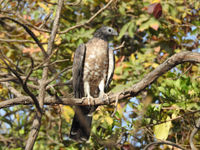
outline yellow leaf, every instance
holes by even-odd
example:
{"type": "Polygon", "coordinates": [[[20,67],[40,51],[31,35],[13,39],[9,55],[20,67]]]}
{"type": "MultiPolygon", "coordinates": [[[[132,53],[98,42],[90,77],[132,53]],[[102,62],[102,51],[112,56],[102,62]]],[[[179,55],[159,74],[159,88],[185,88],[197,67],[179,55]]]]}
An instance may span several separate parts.
{"type": "Polygon", "coordinates": [[[109,117],[111,116],[106,116],[105,118],[104,116],[104,120],[103,118],[101,122],[103,123],[106,122],[109,124],[107,125],[112,125],[113,121],[113,118],[109,117]]]}
{"type": "Polygon", "coordinates": [[[174,21],[179,24],[181,24],[182,23],[180,19],[175,18],[171,16],[169,16],[169,20],[170,19],[174,21]]]}
{"type": "Polygon", "coordinates": [[[21,121],[20,120],[20,117],[18,112],[16,115],[17,122],[21,121]]]}
{"type": "Polygon", "coordinates": [[[156,3],[160,3],[160,0],[150,0],[151,2],[150,1],[151,4],[156,3]]]}
{"type": "Polygon", "coordinates": [[[83,2],[86,6],[87,5],[89,4],[88,0],[83,0],[83,2]]]}
{"type": "Polygon", "coordinates": [[[43,47],[45,50],[46,52],[47,50],[48,45],[46,44],[44,44],[43,47]]]}
{"type": "Polygon", "coordinates": [[[150,66],[151,66],[152,63],[143,63],[143,66],[146,68],[150,66]]]}
{"type": "Polygon", "coordinates": [[[124,110],[120,104],[118,104],[117,107],[117,112],[118,112],[121,117],[122,115],[124,110]]]}
{"type": "Polygon", "coordinates": [[[46,5],[43,3],[40,2],[37,4],[41,7],[48,13],[50,12],[50,7],[49,9],[48,5],[46,5]]]}
{"type": "Polygon", "coordinates": [[[176,54],[177,53],[181,52],[181,49],[175,49],[176,54]]]}
{"type": "Polygon", "coordinates": [[[158,67],[159,65],[157,63],[153,63],[152,66],[154,68],[158,67]]]}
{"type": "Polygon", "coordinates": [[[74,110],[69,106],[63,106],[62,109],[62,114],[63,114],[66,121],[67,122],[69,123],[71,120],[71,118],[74,114],[74,110]]]}
{"type": "Polygon", "coordinates": [[[60,44],[61,43],[61,39],[59,35],[56,35],[55,44],[60,44]]]}
{"type": "Polygon", "coordinates": [[[132,62],[133,64],[135,62],[135,58],[134,54],[131,54],[130,59],[132,62]]]}
{"type": "MultiPolygon", "coordinates": [[[[171,126],[172,126],[171,121],[167,121],[169,122],[164,123],[154,126],[154,133],[156,138],[162,140],[166,140],[168,136],[171,126]]],[[[169,115],[166,120],[169,120],[170,119],[169,115]]]]}
{"type": "Polygon", "coordinates": [[[42,33],[40,38],[42,43],[47,43],[49,38],[49,34],[45,33],[42,33]]]}
{"type": "Polygon", "coordinates": [[[109,126],[113,124],[113,119],[108,112],[109,111],[105,111],[105,107],[101,106],[97,108],[97,112],[93,115],[93,120],[96,121],[100,122],[101,123],[105,123],[109,125],[109,126]]]}
{"type": "Polygon", "coordinates": [[[93,115],[93,120],[97,120],[99,118],[99,114],[97,113],[93,115]]]}
{"type": "Polygon", "coordinates": [[[199,68],[196,66],[192,66],[192,71],[196,72],[197,71],[200,69],[200,68],[199,68]]]}
{"type": "Polygon", "coordinates": [[[176,118],[177,116],[177,114],[175,113],[172,114],[172,119],[176,118]]]}

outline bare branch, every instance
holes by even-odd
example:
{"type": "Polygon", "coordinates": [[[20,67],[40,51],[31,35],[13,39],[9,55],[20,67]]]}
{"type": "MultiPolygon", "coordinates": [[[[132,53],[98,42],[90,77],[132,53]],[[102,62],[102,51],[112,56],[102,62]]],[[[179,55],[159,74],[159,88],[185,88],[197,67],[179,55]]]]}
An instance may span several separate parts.
{"type": "Polygon", "coordinates": [[[45,26],[50,17],[53,12],[52,9],[45,17],[42,23],[39,27],[40,29],[44,27],[42,26],[45,26]]]}
{"type": "Polygon", "coordinates": [[[50,55],[40,64],[33,69],[36,70],[41,67],[46,67],[44,64],[48,62],[54,54],[56,51],[55,51],[50,55]]]}
{"type": "MultiPolygon", "coordinates": [[[[42,113],[38,111],[36,111],[36,113],[35,117],[33,121],[32,128],[29,135],[26,145],[25,150],[32,150],[35,142],[38,135],[39,131],[41,125],[42,113]]],[[[53,46],[56,35],[56,33],[58,29],[58,27],[60,16],[61,11],[63,3],[63,0],[58,0],[58,4],[55,17],[53,24],[53,27],[51,33],[50,38],[48,41],[47,53],[47,57],[52,54],[53,50],[53,46]]],[[[45,97],[46,89],[46,82],[48,78],[48,65],[49,65],[50,61],[48,61],[43,65],[47,66],[43,68],[43,72],[41,81],[39,81],[39,97],[38,95],[39,105],[42,110],[43,110],[44,101],[45,97]]]]}
{"type": "Polygon", "coordinates": [[[52,85],[48,85],[46,88],[46,90],[50,89],[51,87],[60,86],[72,85],[72,77],[71,79],[65,82],[66,83],[58,82],[52,85]]]}
{"type": "Polygon", "coordinates": [[[148,150],[151,146],[156,145],[164,145],[162,144],[170,145],[174,147],[176,147],[182,150],[186,150],[187,149],[183,148],[179,145],[175,143],[168,141],[159,141],[150,143],[146,146],[145,146],[144,150],[148,150]]]}
{"type": "Polygon", "coordinates": [[[16,96],[19,97],[23,96],[21,93],[11,86],[8,82],[3,82],[5,83],[0,83],[5,86],[7,86],[5,87],[9,89],[8,90],[16,96]]]}
{"type": "Polygon", "coordinates": [[[53,65],[57,63],[66,62],[64,61],[69,61],[69,59],[65,59],[61,60],[57,60],[49,64],[49,65],[53,65]]]}
{"type": "Polygon", "coordinates": [[[75,6],[80,4],[82,0],[77,0],[77,1],[72,3],[68,2],[65,4],[71,6],[75,6]]]}
{"type": "Polygon", "coordinates": [[[35,44],[35,42],[30,40],[25,40],[11,39],[1,39],[0,37],[0,42],[11,42],[24,43],[31,43],[35,44]]]}
{"type": "Polygon", "coordinates": [[[198,131],[200,126],[200,118],[195,122],[197,122],[196,125],[192,131],[190,137],[190,146],[192,150],[197,150],[197,149],[193,142],[193,139],[195,135],[198,131]]]}
{"type": "Polygon", "coordinates": [[[125,41],[124,41],[121,43],[122,44],[116,47],[114,47],[113,51],[119,50],[120,49],[124,47],[125,41]]]}
{"type": "MultiPolygon", "coordinates": [[[[0,81],[1,82],[13,81],[17,81],[18,79],[14,76],[8,75],[4,78],[1,78],[0,81]]],[[[34,82],[38,82],[37,81],[35,78],[31,77],[30,76],[29,80],[34,82]]],[[[22,80],[25,80],[27,78],[24,76],[20,76],[22,80]]],[[[36,86],[38,85],[34,85],[32,86],[36,86]]]]}
{"type": "Polygon", "coordinates": [[[1,56],[0,56],[5,65],[8,67],[8,71],[9,70],[15,75],[22,86],[24,91],[31,97],[34,102],[37,109],[37,110],[41,112],[41,110],[37,99],[34,94],[30,91],[26,85],[26,82],[30,75],[27,76],[25,80],[25,81],[24,83],[17,71],[11,68],[8,63],[3,59],[6,59],[7,61],[9,60],[5,58],[2,52],[1,50],[0,53],[1,51],[1,56]]]}
{"type": "Polygon", "coordinates": [[[71,65],[70,67],[68,67],[64,69],[60,72],[55,75],[50,79],[46,82],[47,85],[53,81],[58,78],[59,75],[66,71],[68,71],[72,69],[71,65]]]}

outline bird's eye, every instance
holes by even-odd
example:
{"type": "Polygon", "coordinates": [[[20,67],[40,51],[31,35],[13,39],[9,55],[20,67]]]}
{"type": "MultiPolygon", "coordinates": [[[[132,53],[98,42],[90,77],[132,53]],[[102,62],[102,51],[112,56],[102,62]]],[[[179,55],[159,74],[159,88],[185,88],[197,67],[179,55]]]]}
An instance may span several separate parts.
{"type": "Polygon", "coordinates": [[[108,28],[108,32],[111,32],[113,30],[109,29],[108,28]]]}

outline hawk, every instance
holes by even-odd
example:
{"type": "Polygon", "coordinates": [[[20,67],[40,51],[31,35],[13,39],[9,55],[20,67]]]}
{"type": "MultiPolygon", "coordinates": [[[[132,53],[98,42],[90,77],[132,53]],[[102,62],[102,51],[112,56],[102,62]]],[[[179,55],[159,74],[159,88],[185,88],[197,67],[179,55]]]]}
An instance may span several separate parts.
{"type": "MultiPolygon", "coordinates": [[[[90,100],[98,97],[103,99],[106,91],[112,79],[113,74],[114,70],[114,55],[112,50],[109,50],[109,42],[108,44],[109,39],[118,34],[112,27],[103,26],[95,32],[93,38],[89,40],[86,44],[82,44],[76,49],[73,62],[72,75],[73,73],[73,89],[75,98],[81,98],[86,97],[90,100]]],[[[85,141],[89,139],[91,127],[92,118],[91,113],[95,110],[97,106],[76,106],[75,111],[75,116],[74,116],[70,133],[70,138],[79,141],[85,141]]]]}

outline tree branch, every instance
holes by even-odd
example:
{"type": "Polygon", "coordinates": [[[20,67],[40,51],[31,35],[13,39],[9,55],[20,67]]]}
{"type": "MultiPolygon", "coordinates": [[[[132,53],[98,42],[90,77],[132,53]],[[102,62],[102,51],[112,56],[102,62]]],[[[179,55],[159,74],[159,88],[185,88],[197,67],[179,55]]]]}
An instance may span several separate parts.
{"type": "Polygon", "coordinates": [[[8,17],[0,17],[0,21],[6,19],[10,20],[23,27],[29,35],[30,35],[40,48],[44,55],[45,56],[47,57],[46,51],[45,50],[40,42],[36,36],[27,26],[12,18],[8,17]]]}
{"type": "MultiPolygon", "coordinates": [[[[102,101],[102,100],[98,98],[94,98],[90,105],[101,105],[113,103],[116,101],[116,97],[119,96],[118,99],[119,101],[124,99],[127,98],[135,96],[145,88],[154,82],[160,76],[177,65],[185,62],[189,62],[200,63],[200,53],[188,52],[189,51],[185,52],[178,53],[174,55],[167,59],[164,63],[159,66],[154,70],[145,76],[142,80],[135,84],[130,88],[126,90],[114,94],[110,94],[108,100],[107,98],[102,101]]],[[[82,100],[84,99],[66,98],[62,97],[58,99],[59,98],[53,97],[49,97],[44,99],[44,104],[49,105],[57,104],[70,105],[88,105],[88,103],[87,99],[82,100]]],[[[30,98],[26,97],[21,97],[21,98],[4,101],[0,103],[0,108],[8,107],[13,105],[26,104],[31,104],[33,103],[30,98]]]]}
{"type": "Polygon", "coordinates": [[[35,44],[36,42],[29,40],[25,40],[11,39],[1,39],[0,37],[0,42],[7,42],[5,43],[11,42],[24,43],[30,43],[35,44]]]}
{"type": "MultiPolygon", "coordinates": [[[[36,113],[35,117],[33,121],[32,128],[30,132],[29,137],[26,144],[25,150],[32,150],[35,142],[38,135],[41,124],[42,115],[43,114],[38,111],[36,111],[36,113]]],[[[53,24],[53,26],[50,37],[48,41],[47,53],[47,57],[52,54],[53,50],[53,46],[56,35],[56,33],[58,29],[58,27],[60,16],[61,11],[63,3],[63,0],[58,0],[58,4],[55,17],[53,24]]],[[[43,68],[43,72],[41,81],[39,81],[39,97],[38,95],[39,105],[42,110],[43,110],[44,101],[45,97],[46,89],[46,82],[48,78],[48,66],[50,62],[51,61],[48,61],[43,65],[47,66],[43,68]]]]}
{"type": "Polygon", "coordinates": [[[20,97],[24,95],[20,94],[22,93],[18,91],[9,84],[11,83],[5,82],[4,83],[0,83],[3,85],[7,87],[9,91],[15,95],[15,96],[20,97]]]}
{"type": "Polygon", "coordinates": [[[33,93],[29,90],[26,84],[28,77],[29,79],[30,74],[26,77],[25,82],[23,81],[17,71],[13,69],[9,65],[6,61],[7,60],[8,62],[9,60],[4,57],[3,53],[1,52],[3,51],[0,51],[1,55],[0,56],[1,59],[7,67],[8,69],[9,70],[15,75],[22,86],[23,89],[32,99],[33,100],[36,107],[37,111],[41,112],[41,110],[37,99],[33,93]],[[4,60],[4,59],[6,59],[6,60],[4,60]]]}
{"type": "Polygon", "coordinates": [[[190,146],[192,150],[197,150],[197,149],[194,144],[193,141],[193,139],[195,135],[198,131],[200,126],[200,118],[195,122],[197,122],[196,125],[192,131],[190,137],[190,146]]]}
{"type": "Polygon", "coordinates": [[[144,147],[144,150],[149,150],[147,149],[154,145],[160,145],[164,144],[174,146],[172,147],[176,147],[182,150],[187,150],[183,148],[179,145],[175,143],[168,141],[156,141],[158,142],[153,142],[149,144],[144,147]]]}
{"type": "Polygon", "coordinates": [[[64,34],[70,31],[71,30],[76,29],[74,28],[79,28],[85,25],[86,24],[90,23],[92,21],[102,12],[106,9],[107,9],[107,7],[115,0],[110,0],[107,4],[94,14],[93,16],[83,23],[78,24],[69,28],[64,31],[59,32],[60,34],[64,34]]]}

